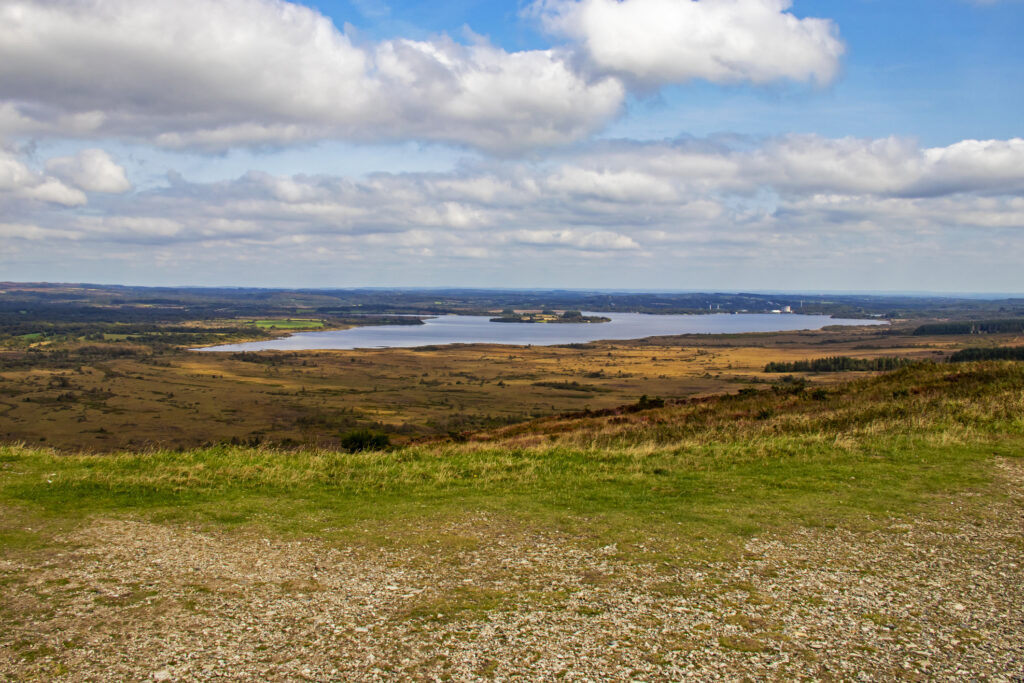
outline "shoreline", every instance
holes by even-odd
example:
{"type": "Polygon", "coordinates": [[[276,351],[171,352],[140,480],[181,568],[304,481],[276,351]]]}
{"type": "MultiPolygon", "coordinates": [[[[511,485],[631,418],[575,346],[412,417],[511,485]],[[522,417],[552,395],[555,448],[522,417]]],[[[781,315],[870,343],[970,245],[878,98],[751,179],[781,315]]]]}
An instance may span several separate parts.
{"type": "MultiPolygon", "coordinates": [[[[480,339],[426,340],[422,343],[408,344],[370,344],[355,346],[331,346],[296,348],[222,348],[251,344],[271,343],[292,337],[292,332],[274,339],[190,347],[190,351],[214,353],[233,353],[275,351],[287,352],[373,350],[390,349],[409,349],[463,345],[495,345],[512,347],[557,346],[605,342],[632,341],[655,338],[694,335],[731,335],[809,331],[819,331],[829,327],[875,327],[892,324],[890,320],[850,318],[838,318],[827,316],[831,321],[846,321],[826,324],[816,328],[753,329],[743,330],[685,331],[657,332],[620,337],[603,337],[591,339],[556,339],[536,341],[511,339],[480,339]]],[[[733,316],[808,316],[812,314],[730,313],[708,314],[662,314],[624,313],[619,315],[649,316],[653,318],[690,316],[701,317],[708,315],[733,316]]],[[[339,329],[308,331],[304,334],[344,331],[348,329],[367,328],[406,327],[386,325],[354,325],[339,329]]],[[[530,329],[544,328],[545,323],[518,323],[523,326],[530,325],[530,329]]],[[[445,316],[433,316],[429,319],[458,316],[463,314],[449,314],[445,316]]],[[[510,323],[493,323],[508,328],[514,326],[510,323]]],[[[576,324],[585,327],[604,323],[576,324]]],[[[812,317],[827,317],[814,313],[812,317]]],[[[608,322],[614,324],[616,318],[611,318],[608,322]]],[[[461,316],[477,318],[481,316],[461,316]]]]}

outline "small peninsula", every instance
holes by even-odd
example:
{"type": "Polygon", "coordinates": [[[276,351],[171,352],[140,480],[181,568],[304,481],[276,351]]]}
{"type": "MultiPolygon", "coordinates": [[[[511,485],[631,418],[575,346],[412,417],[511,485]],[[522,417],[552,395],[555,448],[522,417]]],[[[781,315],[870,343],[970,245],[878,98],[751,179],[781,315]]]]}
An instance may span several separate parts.
{"type": "Polygon", "coordinates": [[[491,318],[490,322],[509,323],[543,323],[564,324],[599,323],[611,322],[611,318],[600,316],[585,316],[579,311],[566,311],[560,314],[552,310],[544,310],[539,313],[531,312],[518,313],[510,309],[505,309],[499,317],[491,318]]]}

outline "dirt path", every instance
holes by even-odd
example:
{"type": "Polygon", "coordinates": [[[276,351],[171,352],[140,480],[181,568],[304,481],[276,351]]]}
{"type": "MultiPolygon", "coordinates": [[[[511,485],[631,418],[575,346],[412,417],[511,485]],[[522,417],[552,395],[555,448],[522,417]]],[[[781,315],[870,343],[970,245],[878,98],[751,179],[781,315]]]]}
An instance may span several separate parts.
{"type": "Polygon", "coordinates": [[[1024,462],[1000,464],[1006,498],[980,517],[959,511],[966,501],[947,500],[922,519],[895,520],[874,532],[804,531],[781,540],[750,539],[741,560],[696,566],[626,563],[614,547],[584,550],[555,535],[507,534],[488,517],[467,518],[450,530],[466,543],[432,550],[367,552],[310,542],[272,540],[225,532],[203,532],[133,520],[100,520],[68,536],[62,552],[13,554],[0,560],[0,680],[385,680],[389,679],[616,680],[1024,680],[1024,462]]]}

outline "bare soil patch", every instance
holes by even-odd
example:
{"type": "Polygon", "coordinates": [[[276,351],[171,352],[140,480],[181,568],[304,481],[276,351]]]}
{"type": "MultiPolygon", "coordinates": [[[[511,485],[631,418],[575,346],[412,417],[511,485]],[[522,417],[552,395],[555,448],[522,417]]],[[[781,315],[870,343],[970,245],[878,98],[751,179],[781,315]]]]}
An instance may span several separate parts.
{"type": "Polygon", "coordinates": [[[524,529],[487,514],[466,514],[428,546],[331,545],[320,539],[267,538],[248,531],[187,528],[124,518],[96,519],[40,548],[8,546],[0,563],[0,677],[4,680],[476,680],[493,678],[507,680],[968,680],[1019,681],[1024,671],[1024,463],[1000,460],[996,503],[977,506],[970,496],[938,499],[925,516],[882,521],[872,530],[804,529],[780,537],[748,538],[741,558],[698,564],[623,554],[616,546],[584,547],[560,533],[524,529]]]}

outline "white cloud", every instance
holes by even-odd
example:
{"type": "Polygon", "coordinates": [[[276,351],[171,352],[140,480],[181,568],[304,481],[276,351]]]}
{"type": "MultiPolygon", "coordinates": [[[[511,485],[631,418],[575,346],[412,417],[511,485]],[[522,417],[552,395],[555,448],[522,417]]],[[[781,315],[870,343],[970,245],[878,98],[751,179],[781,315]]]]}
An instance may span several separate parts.
{"type": "MultiPolygon", "coordinates": [[[[926,254],[959,254],[968,249],[985,254],[983,262],[1011,255],[1003,253],[1007,248],[1012,253],[1019,252],[1024,238],[1024,200],[1009,197],[987,198],[965,195],[926,198],[864,197],[825,195],[814,195],[806,197],[786,199],[777,211],[781,221],[793,226],[803,226],[806,232],[813,226],[822,234],[837,242],[841,240],[895,255],[909,263],[917,262],[926,254]]],[[[954,270],[947,273],[951,281],[958,275],[954,270]]],[[[964,258],[964,266],[975,260],[964,258]]]]}
{"type": "Polygon", "coordinates": [[[573,70],[565,54],[547,49],[510,53],[482,42],[466,46],[444,38],[431,41],[391,40],[375,45],[359,45],[315,10],[280,0],[182,0],[150,3],[133,0],[90,0],[51,2],[40,0],[0,0],[0,133],[116,136],[150,140],[167,147],[194,147],[220,150],[239,145],[275,145],[325,138],[364,140],[418,139],[472,145],[497,151],[564,143],[594,132],[620,111],[625,91],[620,81],[609,77],[587,79],[573,70]]]}
{"type": "Polygon", "coordinates": [[[799,192],[837,191],[855,193],[887,193],[898,192],[920,177],[923,170],[921,151],[912,141],[895,138],[865,140],[852,138],[838,139],[827,139],[811,135],[793,135],[774,140],[743,161],[743,171],[784,190],[799,192]]]}
{"type": "Polygon", "coordinates": [[[36,242],[48,240],[75,239],[80,238],[80,232],[73,230],[63,230],[43,227],[28,223],[8,223],[0,222],[0,237],[36,242]]]}
{"type": "Polygon", "coordinates": [[[669,181],[647,173],[642,173],[632,170],[595,170],[568,166],[561,169],[546,180],[546,186],[555,191],[576,196],[619,202],[673,201],[678,195],[669,181]]]}
{"type": "Polygon", "coordinates": [[[227,254],[245,264],[250,278],[285,261],[293,273],[338,264],[372,263],[377,284],[403,280],[429,259],[430,269],[451,274],[456,285],[474,263],[487,275],[505,269],[512,284],[524,273],[545,269],[564,277],[583,260],[610,258],[607,284],[615,284],[625,270],[667,279],[647,286],[674,286],[673,275],[750,262],[777,269],[818,264],[826,276],[837,261],[903,266],[895,256],[924,270],[930,260],[969,247],[1007,258],[1024,250],[1024,140],[963,141],[941,148],[923,148],[908,140],[788,136],[766,140],[714,139],[642,143],[606,141],[568,150],[551,161],[486,160],[445,173],[377,174],[364,179],[317,176],[282,177],[252,172],[230,181],[194,184],[179,180],[162,189],[106,196],[82,212],[29,198],[26,187],[39,194],[57,180],[37,173],[13,152],[0,156],[0,234],[7,244],[30,250],[73,242],[79,254],[134,253],[140,263],[204,263],[207,253],[227,254]]]}
{"type": "Polygon", "coordinates": [[[32,170],[13,153],[0,149],[0,210],[4,207],[3,199],[7,198],[24,199],[69,206],[84,205],[88,199],[81,191],[66,185],[56,178],[43,175],[32,170]]]}
{"type": "Polygon", "coordinates": [[[815,136],[787,136],[771,142],[750,158],[744,166],[756,174],[760,181],[785,190],[804,193],[822,191],[865,194],[923,196],[970,192],[1011,193],[1024,191],[1024,140],[1017,138],[1006,140],[965,140],[947,147],[922,149],[909,140],[894,138],[869,140],[852,138],[828,139],[815,136]]]}
{"type": "Polygon", "coordinates": [[[943,193],[953,188],[957,191],[1000,192],[1024,192],[1024,139],[1015,138],[1007,140],[965,140],[946,147],[925,150],[922,156],[928,172],[922,183],[922,192],[943,193]]]}
{"type": "Polygon", "coordinates": [[[520,230],[502,236],[505,240],[531,245],[572,247],[577,249],[603,251],[612,251],[638,249],[639,245],[631,237],[609,231],[561,230],[520,230]]]}
{"type": "Polygon", "coordinates": [[[466,46],[443,36],[429,40],[390,39],[375,44],[358,41],[315,10],[283,0],[177,0],[173,2],[140,2],[136,0],[0,0],[0,135],[50,135],[84,138],[116,137],[150,142],[163,147],[218,151],[240,146],[287,145],[322,139],[365,141],[419,140],[471,146],[504,153],[557,145],[585,138],[621,114],[629,82],[648,87],[702,78],[717,82],[831,81],[843,48],[830,21],[794,17],[785,0],[543,0],[531,7],[548,29],[571,38],[568,48],[508,52],[476,37],[466,46]]]}
{"type": "Polygon", "coordinates": [[[13,154],[0,150],[0,191],[12,191],[30,185],[36,185],[39,181],[39,177],[13,154]]]}
{"type": "Polygon", "coordinates": [[[116,163],[103,149],[85,149],[72,156],[55,158],[48,161],[46,167],[47,171],[85,191],[117,194],[126,192],[132,189],[124,168],[116,163]]]}
{"type": "Polygon", "coordinates": [[[546,30],[577,42],[593,68],[600,72],[613,73],[653,86],[702,79],[718,83],[750,82],[763,84],[782,79],[827,83],[835,78],[844,49],[835,26],[830,20],[811,18],[801,19],[786,11],[791,5],[790,0],[537,0],[528,11],[539,16],[546,30]]]}
{"type": "Polygon", "coordinates": [[[149,216],[150,217],[115,217],[97,224],[98,229],[111,231],[118,235],[127,233],[138,236],[157,237],[172,237],[176,235],[183,229],[179,222],[165,218],[149,216]]]}
{"type": "Polygon", "coordinates": [[[54,178],[43,178],[38,184],[21,188],[18,194],[23,197],[48,203],[58,204],[66,206],[79,206],[87,203],[86,197],[78,190],[69,187],[54,178]]]}

